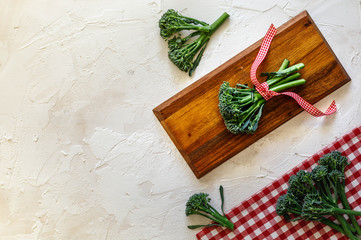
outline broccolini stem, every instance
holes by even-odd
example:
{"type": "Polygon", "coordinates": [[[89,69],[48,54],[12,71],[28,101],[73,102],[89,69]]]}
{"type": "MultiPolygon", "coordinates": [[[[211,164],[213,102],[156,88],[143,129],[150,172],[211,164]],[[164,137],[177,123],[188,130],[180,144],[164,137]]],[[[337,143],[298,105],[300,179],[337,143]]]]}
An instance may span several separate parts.
{"type": "Polygon", "coordinates": [[[274,72],[265,72],[261,73],[261,76],[267,76],[276,78],[277,77],[285,77],[290,74],[303,68],[304,68],[304,64],[302,63],[297,63],[299,64],[291,65],[293,66],[287,68],[280,71],[274,72]]]}
{"type": "MultiPolygon", "coordinates": [[[[210,205],[209,204],[209,209],[204,208],[200,208],[200,210],[205,211],[203,212],[210,214],[208,215],[200,213],[200,215],[204,216],[216,222],[217,222],[223,226],[233,230],[234,228],[234,224],[226,217],[218,213],[219,212],[215,209],[210,205]],[[209,216],[210,215],[212,216],[209,216]]],[[[200,211],[196,212],[199,213],[199,212],[200,211]]]]}
{"type": "Polygon", "coordinates": [[[270,85],[268,86],[277,86],[285,83],[288,82],[298,79],[301,75],[300,73],[295,73],[287,77],[282,79],[282,77],[279,77],[280,79],[275,78],[268,81],[266,82],[270,85]],[[277,82],[278,81],[280,82],[277,82]]]}
{"type": "Polygon", "coordinates": [[[193,65],[191,69],[189,71],[189,75],[190,77],[198,66],[201,60],[206,47],[210,38],[209,37],[205,40],[204,45],[201,49],[193,63],[193,65]]]}
{"type": "Polygon", "coordinates": [[[289,66],[290,61],[288,59],[284,59],[284,60],[278,71],[281,71],[285,69],[289,66]]]}
{"type": "Polygon", "coordinates": [[[224,192],[223,187],[224,186],[220,185],[219,189],[221,201],[221,208],[223,215],[224,216],[225,216],[224,209],[224,192]]]}
{"type": "MultiPolygon", "coordinates": [[[[328,195],[324,197],[327,199],[329,199],[329,200],[335,208],[338,208],[337,197],[337,193],[335,193],[336,197],[334,199],[331,192],[328,186],[326,185],[325,184],[323,189],[327,189],[325,190],[326,192],[324,193],[328,195]]],[[[346,221],[343,215],[341,214],[335,214],[334,216],[340,221],[341,217],[346,223],[351,232],[353,233],[357,232],[355,226],[346,221]]],[[[348,217],[355,217],[352,215],[348,217]]],[[[323,183],[326,184],[326,182],[323,183]]]]}
{"type": "MultiPolygon", "coordinates": [[[[280,80],[284,78],[285,77],[280,76],[282,77],[274,77],[268,78],[266,82],[267,82],[269,86],[273,85],[274,84],[280,80]]],[[[284,60],[278,71],[281,71],[285,69],[289,66],[289,60],[285,59],[284,60]]]]}
{"type": "MultiPolygon", "coordinates": [[[[345,234],[343,228],[339,225],[332,221],[324,217],[319,218],[321,219],[316,220],[314,220],[329,226],[337,231],[342,232],[340,233],[345,234]]],[[[298,211],[290,209],[289,212],[294,214],[301,215],[302,213],[302,211],[298,211]]],[[[300,217],[299,218],[291,219],[289,220],[292,221],[296,221],[304,218],[300,217]]]]}
{"type": "Polygon", "coordinates": [[[209,26],[203,26],[191,25],[187,25],[185,26],[181,26],[173,27],[173,28],[181,30],[194,30],[204,32],[209,32],[211,31],[211,27],[209,26]]]}
{"type": "MultiPolygon", "coordinates": [[[[347,199],[345,192],[343,188],[337,188],[338,195],[345,209],[350,210],[351,210],[351,208],[347,199]]],[[[354,215],[349,215],[350,220],[356,231],[358,235],[361,235],[361,229],[354,215]]]]}
{"type": "Polygon", "coordinates": [[[229,16],[229,14],[225,12],[215,21],[215,22],[210,25],[210,30],[208,34],[209,34],[210,37],[222,24],[229,16]]]}
{"type": "MultiPolygon", "coordinates": [[[[343,228],[339,225],[332,221],[324,217],[321,217],[321,218],[317,220],[319,222],[329,226],[337,231],[342,232],[340,233],[345,234],[343,228]]],[[[302,211],[298,211],[291,209],[290,208],[289,212],[297,215],[301,215],[302,213],[302,211]]],[[[302,219],[304,218],[300,217],[295,219],[290,219],[290,221],[293,221],[302,219]]]]}
{"type": "Polygon", "coordinates": [[[330,202],[336,206],[337,208],[337,199],[334,199],[332,195],[331,191],[325,179],[322,179],[322,186],[324,186],[323,189],[324,190],[326,195],[330,202]]]}
{"type": "Polygon", "coordinates": [[[267,80],[266,81],[269,87],[272,87],[270,86],[274,85],[281,80],[285,78],[282,76],[278,76],[280,77],[273,77],[267,80]]]}
{"type": "Polygon", "coordinates": [[[199,38],[195,41],[191,43],[186,45],[186,46],[183,50],[185,54],[183,54],[187,57],[188,57],[194,54],[194,51],[197,51],[199,47],[200,47],[204,44],[202,43],[207,40],[208,36],[207,34],[202,33],[199,38]]]}
{"type": "Polygon", "coordinates": [[[220,224],[232,230],[234,229],[234,224],[226,217],[218,213],[217,209],[216,211],[213,207],[210,208],[214,211],[210,213],[213,217],[217,219],[220,224]]]}
{"type": "Polygon", "coordinates": [[[218,220],[222,222],[222,223],[221,225],[230,229],[230,230],[234,230],[234,224],[229,220],[225,217],[224,218],[221,214],[220,217],[222,217],[218,220]]]}
{"type": "Polygon", "coordinates": [[[323,219],[317,220],[320,222],[326,225],[327,225],[332,228],[336,230],[337,231],[341,232],[342,234],[346,234],[345,233],[342,227],[330,220],[326,218],[321,218],[323,219]]]}
{"type": "Polygon", "coordinates": [[[330,210],[334,213],[339,214],[345,214],[350,215],[361,216],[361,212],[347,209],[333,208],[330,210]]]}
{"type": "Polygon", "coordinates": [[[240,125],[245,121],[246,121],[249,116],[255,111],[261,107],[266,101],[266,100],[262,98],[258,100],[256,100],[258,101],[253,104],[252,105],[245,113],[247,113],[238,124],[240,125]]]}
{"type": "Polygon", "coordinates": [[[344,234],[352,240],[359,240],[359,238],[354,235],[353,234],[350,229],[348,224],[345,219],[341,216],[339,215],[335,215],[336,218],[340,223],[344,231],[344,234]]]}
{"type": "Polygon", "coordinates": [[[289,74],[299,70],[305,67],[306,66],[302,63],[297,63],[299,64],[292,65],[292,66],[280,71],[279,72],[279,73],[284,74],[289,74]]]}
{"type": "Polygon", "coordinates": [[[300,80],[297,80],[289,82],[279,85],[275,86],[269,89],[272,91],[279,92],[286,89],[293,87],[294,87],[305,84],[306,82],[306,80],[302,79],[298,79],[300,80]]]}
{"type": "Polygon", "coordinates": [[[202,210],[208,213],[209,214],[211,215],[208,215],[201,212],[197,211],[197,214],[210,219],[211,220],[217,222],[217,219],[208,211],[202,210]]]}
{"type": "Polygon", "coordinates": [[[194,229],[202,227],[218,226],[220,226],[222,227],[222,225],[218,224],[208,224],[206,225],[188,225],[187,227],[190,229],[194,229]]]}
{"type": "Polygon", "coordinates": [[[193,32],[186,37],[182,39],[181,39],[183,43],[185,43],[190,39],[193,37],[200,35],[202,32],[198,31],[194,32],[193,32]]]}
{"type": "MultiPolygon", "coordinates": [[[[289,67],[288,68],[289,60],[285,59],[282,64],[277,73],[279,73],[287,75],[299,70],[304,67],[304,65],[303,63],[299,63],[289,67]]],[[[294,77],[290,78],[290,76],[285,79],[284,80],[285,76],[275,76],[271,78],[266,81],[270,87],[271,86],[276,84],[280,84],[279,80],[280,82],[280,79],[282,83],[297,79],[300,75],[299,73],[295,73],[297,74],[297,78],[296,75],[290,75],[294,77]]]]}
{"type": "MultiPolygon", "coordinates": [[[[307,80],[301,79],[297,80],[288,82],[278,85],[271,87],[269,90],[277,92],[293,87],[294,87],[305,84],[307,80]]],[[[253,96],[253,100],[254,99],[252,102],[252,96],[247,96],[243,98],[238,102],[242,105],[241,106],[249,105],[247,104],[253,103],[261,99],[263,99],[262,95],[257,92],[255,92],[253,96]]]]}

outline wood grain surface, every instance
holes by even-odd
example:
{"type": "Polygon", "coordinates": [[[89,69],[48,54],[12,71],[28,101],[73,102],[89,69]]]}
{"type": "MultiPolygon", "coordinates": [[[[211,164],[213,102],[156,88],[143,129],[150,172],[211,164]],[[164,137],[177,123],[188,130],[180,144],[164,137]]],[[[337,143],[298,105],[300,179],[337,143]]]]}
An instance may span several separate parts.
{"type": "MultiPolygon", "coordinates": [[[[298,114],[304,110],[292,98],[284,96],[277,96],[268,101],[265,105],[258,129],[253,135],[246,134],[234,135],[226,129],[218,108],[218,94],[220,85],[225,81],[229,81],[231,86],[241,83],[252,86],[249,75],[251,66],[262,43],[261,39],[214,70],[153,109],[154,113],[198,179],[201,177],[298,114]]],[[[302,62],[306,67],[300,71],[302,78],[306,79],[306,84],[286,91],[292,91],[298,94],[306,100],[313,104],[348,82],[350,79],[308,13],[304,11],[278,28],[278,32],[273,41],[267,56],[257,71],[257,76],[262,72],[277,70],[285,58],[289,59],[291,65],[302,62]]],[[[265,81],[261,77],[257,77],[260,81],[265,81]]]]}

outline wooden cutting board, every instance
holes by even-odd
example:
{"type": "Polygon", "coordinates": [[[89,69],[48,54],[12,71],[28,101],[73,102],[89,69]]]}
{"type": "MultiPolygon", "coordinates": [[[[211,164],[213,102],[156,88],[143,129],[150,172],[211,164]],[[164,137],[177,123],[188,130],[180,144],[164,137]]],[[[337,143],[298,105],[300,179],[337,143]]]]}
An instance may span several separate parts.
{"type": "MultiPolygon", "coordinates": [[[[251,66],[262,43],[261,39],[214,70],[153,109],[154,113],[198,179],[201,177],[298,114],[304,110],[291,98],[284,96],[277,96],[266,102],[258,128],[254,134],[246,134],[234,135],[226,129],[218,108],[218,94],[220,85],[225,81],[230,82],[231,86],[241,83],[252,86],[249,75],[251,66]]],[[[286,91],[292,91],[298,94],[312,105],[351,80],[311,18],[308,13],[304,11],[278,28],[278,32],[273,40],[266,58],[258,69],[257,76],[262,72],[277,70],[285,58],[289,59],[291,65],[302,62],[306,67],[300,71],[302,78],[306,79],[306,84],[286,91]]],[[[264,82],[262,78],[258,77],[259,81],[264,82]]]]}

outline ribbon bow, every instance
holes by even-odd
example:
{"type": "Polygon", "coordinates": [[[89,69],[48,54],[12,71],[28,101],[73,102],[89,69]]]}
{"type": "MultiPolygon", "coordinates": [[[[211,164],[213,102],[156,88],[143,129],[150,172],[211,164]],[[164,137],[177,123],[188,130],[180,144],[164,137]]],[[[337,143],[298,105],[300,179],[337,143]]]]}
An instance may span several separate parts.
{"type": "Polygon", "coordinates": [[[292,92],[282,92],[280,93],[269,90],[268,84],[264,81],[261,85],[257,79],[256,74],[257,69],[262,62],[266,56],[271,43],[273,38],[276,34],[277,30],[272,23],[264,38],[260,49],[255,60],[252,65],[250,74],[252,83],[253,83],[256,89],[262,96],[266,101],[275,96],[282,95],[286,95],[291,97],[307,112],[313,116],[318,117],[332,114],[332,113],[336,112],[337,108],[334,100],[325,112],[321,111],[305,100],[297,94],[292,92]]]}

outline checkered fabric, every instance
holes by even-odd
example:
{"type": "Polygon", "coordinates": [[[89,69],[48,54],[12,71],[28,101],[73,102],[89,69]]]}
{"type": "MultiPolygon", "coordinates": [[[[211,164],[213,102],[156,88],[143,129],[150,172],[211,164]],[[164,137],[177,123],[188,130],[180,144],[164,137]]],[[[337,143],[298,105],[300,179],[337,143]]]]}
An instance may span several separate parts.
{"type": "MultiPolygon", "coordinates": [[[[300,220],[295,222],[286,221],[283,217],[278,216],[275,209],[277,200],[279,196],[286,193],[290,176],[296,174],[300,169],[311,170],[316,164],[320,157],[332,151],[337,150],[347,157],[351,163],[346,169],[345,173],[346,177],[346,194],[352,209],[361,211],[361,147],[361,126],[360,126],[312,156],[268,186],[252,196],[230,211],[227,216],[235,225],[235,231],[219,227],[210,227],[204,228],[196,235],[198,240],[273,240],[316,240],[320,239],[335,240],[344,240],[349,239],[340,233],[321,223],[300,220]]],[[[356,217],[360,225],[361,223],[361,217],[356,217]]]]}
{"type": "Polygon", "coordinates": [[[266,101],[270,99],[275,96],[282,95],[286,95],[291,97],[306,111],[313,116],[318,117],[333,114],[337,109],[335,101],[332,102],[328,109],[324,113],[306,101],[301,97],[299,95],[292,92],[285,92],[279,93],[269,90],[269,85],[265,82],[260,84],[256,76],[257,69],[262,62],[266,56],[272,41],[277,32],[277,30],[272,23],[263,40],[259,51],[255,60],[252,65],[250,73],[251,81],[255,85],[256,89],[262,96],[266,101]]]}

